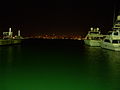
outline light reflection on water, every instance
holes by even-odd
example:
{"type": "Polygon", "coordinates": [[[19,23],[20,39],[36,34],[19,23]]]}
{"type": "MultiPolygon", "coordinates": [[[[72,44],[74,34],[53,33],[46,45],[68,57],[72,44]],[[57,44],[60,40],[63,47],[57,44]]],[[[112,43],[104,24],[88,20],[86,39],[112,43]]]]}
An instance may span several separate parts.
{"type": "Polygon", "coordinates": [[[120,78],[120,52],[111,51],[109,50],[103,49],[99,47],[92,47],[84,46],[76,48],[77,47],[69,47],[71,48],[66,47],[64,47],[68,49],[56,48],[49,48],[45,49],[45,47],[35,46],[37,47],[31,46],[28,47],[24,46],[17,45],[15,46],[0,47],[0,60],[1,68],[0,70],[2,74],[0,76],[4,78],[1,79],[2,83],[1,90],[81,90],[119,90],[120,78]]]}
{"type": "Polygon", "coordinates": [[[110,79],[108,80],[111,80],[112,84],[110,85],[114,85],[113,86],[116,90],[120,89],[119,82],[120,84],[120,76],[119,78],[120,74],[120,52],[116,52],[112,51],[104,50],[104,52],[107,57],[108,63],[110,70],[109,69],[110,74],[109,75],[110,79]]]}
{"type": "Polygon", "coordinates": [[[99,82],[101,81],[102,82],[101,85],[106,85],[106,89],[109,90],[109,89],[112,90],[119,90],[120,88],[119,84],[120,82],[120,76],[119,78],[120,74],[120,52],[117,52],[109,50],[103,49],[99,47],[86,47],[86,51],[87,51],[86,53],[87,57],[86,55],[86,60],[88,60],[89,72],[93,75],[91,76],[95,76],[99,77],[100,80],[97,81],[99,82]]]}

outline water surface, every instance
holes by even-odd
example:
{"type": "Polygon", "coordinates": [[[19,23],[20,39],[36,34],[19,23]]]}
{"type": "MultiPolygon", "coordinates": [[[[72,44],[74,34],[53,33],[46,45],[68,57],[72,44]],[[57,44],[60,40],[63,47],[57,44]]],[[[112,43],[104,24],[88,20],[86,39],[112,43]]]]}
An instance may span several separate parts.
{"type": "Polygon", "coordinates": [[[0,90],[120,90],[120,52],[111,51],[109,50],[103,49],[99,47],[92,47],[86,46],[81,42],[83,41],[65,40],[27,40],[21,45],[5,46],[1,46],[0,49],[0,90]]]}

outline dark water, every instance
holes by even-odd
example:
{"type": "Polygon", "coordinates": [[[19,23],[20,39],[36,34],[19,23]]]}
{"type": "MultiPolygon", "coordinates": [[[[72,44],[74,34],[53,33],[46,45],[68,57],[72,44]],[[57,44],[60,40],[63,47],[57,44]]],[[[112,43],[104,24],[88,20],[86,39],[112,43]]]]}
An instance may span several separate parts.
{"type": "Polygon", "coordinates": [[[0,47],[0,90],[120,90],[120,52],[116,52],[108,50],[103,49],[99,47],[92,47],[84,46],[83,42],[81,41],[65,40],[26,40],[22,45],[6,46],[4,46],[0,47]]]}

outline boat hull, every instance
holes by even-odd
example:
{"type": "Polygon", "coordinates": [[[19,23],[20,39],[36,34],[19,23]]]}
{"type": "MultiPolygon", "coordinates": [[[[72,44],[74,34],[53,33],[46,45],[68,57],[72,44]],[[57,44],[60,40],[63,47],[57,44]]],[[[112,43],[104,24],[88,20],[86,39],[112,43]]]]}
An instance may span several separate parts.
{"type": "Polygon", "coordinates": [[[102,42],[104,43],[101,43],[101,47],[105,49],[113,50],[116,51],[120,51],[120,44],[118,44],[106,43],[102,42]]]}
{"type": "Polygon", "coordinates": [[[20,44],[22,40],[20,39],[14,39],[12,42],[12,44],[20,44]]]}
{"type": "Polygon", "coordinates": [[[7,39],[0,39],[0,45],[8,45],[12,43],[12,41],[7,39]]]}
{"type": "Polygon", "coordinates": [[[16,44],[20,44],[22,40],[20,39],[0,39],[0,45],[9,45],[16,44]]]}
{"type": "Polygon", "coordinates": [[[86,45],[93,46],[97,46],[97,47],[101,45],[101,40],[86,40],[88,39],[84,40],[84,42],[86,45]]]}

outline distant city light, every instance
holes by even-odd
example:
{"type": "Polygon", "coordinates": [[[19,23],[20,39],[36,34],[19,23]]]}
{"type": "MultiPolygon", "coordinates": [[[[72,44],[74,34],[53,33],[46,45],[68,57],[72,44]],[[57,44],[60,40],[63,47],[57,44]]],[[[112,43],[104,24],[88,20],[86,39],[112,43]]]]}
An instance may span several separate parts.
{"type": "Polygon", "coordinates": [[[31,36],[26,38],[34,38],[47,39],[67,39],[78,40],[82,40],[82,37],[79,35],[69,34],[71,35],[63,35],[51,34],[52,35],[44,34],[40,34],[42,35],[31,36]]]}

